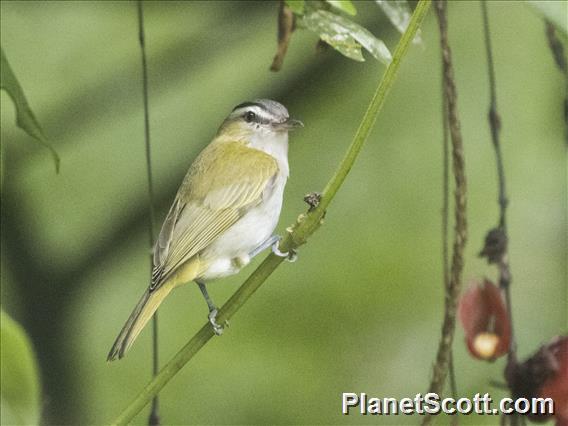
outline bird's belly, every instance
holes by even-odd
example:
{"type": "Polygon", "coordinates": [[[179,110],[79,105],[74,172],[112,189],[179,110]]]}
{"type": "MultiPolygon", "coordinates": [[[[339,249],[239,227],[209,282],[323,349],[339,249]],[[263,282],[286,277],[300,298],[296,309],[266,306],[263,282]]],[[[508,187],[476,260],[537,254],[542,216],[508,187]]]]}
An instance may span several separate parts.
{"type": "Polygon", "coordinates": [[[258,247],[271,236],[277,224],[281,212],[283,191],[286,180],[283,176],[272,190],[259,205],[250,210],[237,222],[225,232],[199,256],[209,265],[200,278],[206,281],[219,278],[236,273],[250,261],[248,254],[258,247]]]}

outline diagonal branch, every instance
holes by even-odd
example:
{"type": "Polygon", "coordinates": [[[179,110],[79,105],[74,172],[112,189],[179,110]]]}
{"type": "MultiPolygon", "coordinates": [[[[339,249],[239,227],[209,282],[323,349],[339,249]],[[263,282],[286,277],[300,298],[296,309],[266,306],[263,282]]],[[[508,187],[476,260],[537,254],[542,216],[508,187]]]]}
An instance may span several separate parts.
{"type": "MultiPolygon", "coordinates": [[[[421,0],[417,5],[407,29],[402,36],[394,54],[393,58],[380,82],[360,125],[344,157],[324,190],[316,207],[312,208],[306,213],[299,216],[295,224],[288,228],[279,248],[283,252],[294,250],[303,245],[312,234],[319,228],[326,210],[346,178],[371,131],[379,113],[394,82],[402,60],[408,49],[429,8],[430,0],[421,0]]],[[[153,380],[142,390],[125,410],[114,420],[113,424],[127,424],[153,398],[214,335],[211,325],[207,322],[180,351],[167,363],[153,380]]],[[[231,318],[245,303],[284,260],[271,253],[239,288],[220,310],[217,319],[221,324],[231,318]]]]}
{"type": "MultiPolygon", "coordinates": [[[[466,189],[465,162],[463,150],[463,144],[457,107],[457,93],[454,78],[451,49],[449,45],[448,36],[446,1],[438,0],[435,4],[439,25],[442,56],[444,94],[447,104],[447,111],[452,147],[452,155],[453,173],[455,181],[454,203],[455,227],[452,260],[449,277],[449,283],[446,289],[445,300],[445,309],[441,336],[429,391],[440,395],[443,391],[449,367],[456,322],[457,304],[462,285],[463,257],[467,236],[466,207],[466,189]]],[[[431,415],[426,415],[423,419],[422,425],[431,423],[433,419],[431,415]]]]}

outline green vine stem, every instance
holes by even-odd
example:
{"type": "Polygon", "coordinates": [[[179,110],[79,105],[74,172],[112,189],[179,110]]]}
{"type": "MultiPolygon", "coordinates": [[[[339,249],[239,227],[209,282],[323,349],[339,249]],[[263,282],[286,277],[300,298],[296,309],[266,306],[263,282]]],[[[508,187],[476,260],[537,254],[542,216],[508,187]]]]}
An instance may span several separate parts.
{"type": "MultiPolygon", "coordinates": [[[[344,157],[324,190],[318,203],[305,214],[300,215],[295,224],[288,228],[279,248],[282,252],[292,251],[304,244],[307,240],[320,226],[326,210],[346,178],[371,131],[376,121],[377,117],[396,78],[402,59],[406,54],[414,37],[428,10],[431,0],[421,0],[417,5],[407,29],[402,36],[394,53],[392,61],[387,68],[379,84],[356,133],[344,157]]],[[[191,339],[157,374],[111,424],[124,425],[131,421],[185,365],[214,335],[211,325],[207,322],[191,339]]],[[[271,253],[248,278],[222,307],[219,312],[217,322],[223,323],[235,314],[284,260],[271,253]]]]}

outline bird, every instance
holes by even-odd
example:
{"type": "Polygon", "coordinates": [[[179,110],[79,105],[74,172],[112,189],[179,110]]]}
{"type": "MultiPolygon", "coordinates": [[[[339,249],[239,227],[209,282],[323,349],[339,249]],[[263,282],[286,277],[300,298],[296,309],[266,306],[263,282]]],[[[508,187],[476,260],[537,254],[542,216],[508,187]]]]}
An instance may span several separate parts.
{"type": "Polygon", "coordinates": [[[220,335],[224,328],[216,322],[218,310],[207,292],[206,283],[237,273],[262,251],[270,247],[277,256],[289,256],[278,250],[279,236],[273,234],[281,213],[284,189],[289,175],[288,152],[288,132],[303,126],[303,122],[289,117],[288,111],[281,103],[268,99],[259,99],[238,104],[222,123],[213,139],[198,155],[189,168],[178,190],[153,247],[151,283],[145,291],[118,335],[107,357],[108,361],[123,358],[149,320],[163,301],[176,287],[192,282],[197,284],[208,306],[208,318],[215,334],[220,335]]]}

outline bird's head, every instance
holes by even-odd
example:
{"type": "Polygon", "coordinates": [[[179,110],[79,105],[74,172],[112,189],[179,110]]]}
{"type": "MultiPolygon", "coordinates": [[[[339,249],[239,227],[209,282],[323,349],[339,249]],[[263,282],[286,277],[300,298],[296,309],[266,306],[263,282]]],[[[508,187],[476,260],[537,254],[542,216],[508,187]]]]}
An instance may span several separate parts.
{"type": "Polygon", "coordinates": [[[217,136],[222,136],[230,138],[234,140],[245,140],[262,139],[279,136],[299,127],[304,127],[301,121],[290,118],[287,109],[281,104],[275,101],[266,99],[259,99],[252,101],[242,103],[236,106],[222,124],[218,132],[217,136]]]}

